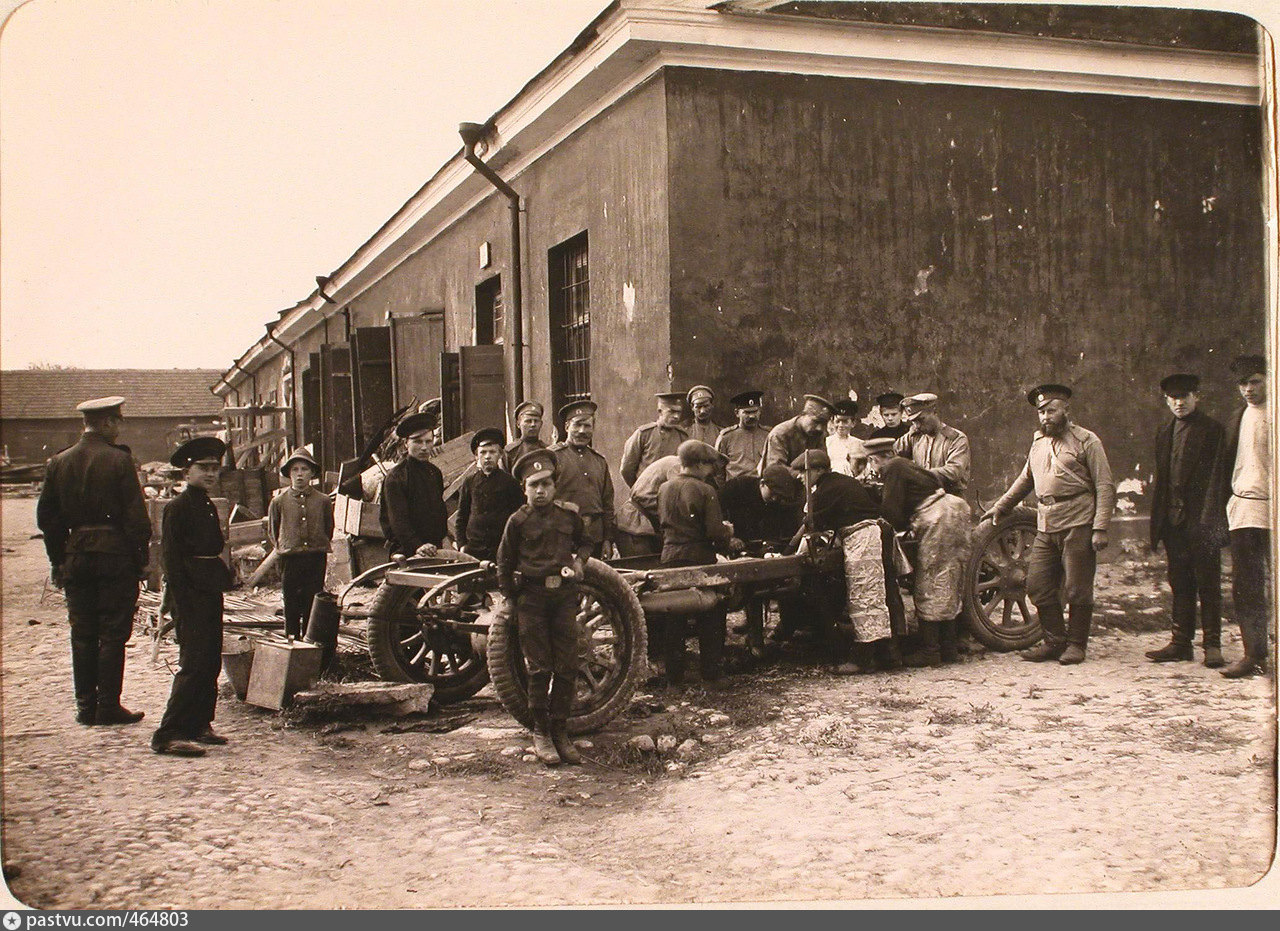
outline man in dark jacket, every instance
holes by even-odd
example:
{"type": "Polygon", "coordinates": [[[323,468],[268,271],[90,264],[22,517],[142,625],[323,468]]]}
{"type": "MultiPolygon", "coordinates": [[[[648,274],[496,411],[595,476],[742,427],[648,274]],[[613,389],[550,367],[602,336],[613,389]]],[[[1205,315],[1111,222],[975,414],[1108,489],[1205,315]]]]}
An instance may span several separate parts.
{"type": "Polygon", "coordinates": [[[447,537],[447,513],[443,499],[444,487],[442,472],[430,460],[438,415],[433,412],[413,414],[403,419],[395,429],[395,434],[405,440],[407,456],[389,471],[383,482],[380,501],[380,525],[385,538],[390,556],[433,556],[447,537]]]}
{"type": "Polygon", "coordinates": [[[85,431],[78,443],[50,459],[37,507],[37,523],[43,534],[55,586],[65,588],[70,626],[74,685],[78,722],[85,725],[131,724],[143,718],[143,712],[131,712],[120,705],[126,643],[130,635],[140,579],[145,573],[151,529],[133,459],[127,447],[114,445],[123,424],[122,397],[108,397],[84,402],[76,407],[83,414],[85,431]]]}
{"type": "Polygon", "coordinates": [[[1147,658],[1159,663],[1192,660],[1197,608],[1199,600],[1205,666],[1215,668],[1225,665],[1221,650],[1221,549],[1201,520],[1214,464],[1223,440],[1223,426],[1199,409],[1199,378],[1191,374],[1171,374],[1160,383],[1166,403],[1173,416],[1157,430],[1155,449],[1155,478],[1152,489],[1151,544],[1153,551],[1164,541],[1169,583],[1173,593],[1171,642],[1161,649],[1146,652],[1147,658]]]}
{"type": "Polygon", "coordinates": [[[504,434],[496,428],[487,428],[476,431],[469,445],[476,458],[476,468],[464,480],[460,489],[456,523],[457,544],[465,553],[481,560],[494,560],[509,517],[523,505],[525,498],[520,485],[512,475],[499,467],[503,453],[504,434]]]}

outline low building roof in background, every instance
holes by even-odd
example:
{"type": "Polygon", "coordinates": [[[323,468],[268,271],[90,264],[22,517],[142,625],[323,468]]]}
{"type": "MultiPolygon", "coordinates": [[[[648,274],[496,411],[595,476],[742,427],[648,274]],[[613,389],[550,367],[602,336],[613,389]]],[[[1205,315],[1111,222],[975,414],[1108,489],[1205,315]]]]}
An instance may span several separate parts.
{"type": "Polygon", "coordinates": [[[80,419],[75,405],[86,399],[108,395],[125,397],[123,412],[126,418],[153,417],[214,417],[222,412],[222,400],[210,392],[210,386],[222,372],[216,369],[31,369],[0,371],[0,418],[15,420],[60,419],[80,419]]]}

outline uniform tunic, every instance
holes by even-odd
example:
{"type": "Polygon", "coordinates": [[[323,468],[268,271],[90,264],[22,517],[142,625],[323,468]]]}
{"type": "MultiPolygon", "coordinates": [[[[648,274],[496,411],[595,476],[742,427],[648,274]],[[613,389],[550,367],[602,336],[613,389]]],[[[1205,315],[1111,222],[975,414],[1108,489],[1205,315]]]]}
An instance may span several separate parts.
{"type": "Polygon", "coordinates": [[[380,523],[390,553],[413,556],[419,547],[427,543],[439,546],[447,534],[447,513],[443,499],[444,486],[442,473],[433,463],[420,461],[411,457],[406,457],[389,471],[383,483],[380,502],[380,523]]]}
{"type": "Polygon", "coordinates": [[[214,719],[218,676],[221,665],[223,617],[223,593],[231,586],[231,572],[220,556],[225,544],[216,509],[204,489],[190,485],[165,508],[162,520],[162,547],[164,574],[173,600],[180,669],[175,676],[166,710],[152,743],[175,738],[193,738],[207,728],[214,719]]]}
{"type": "Polygon", "coordinates": [[[968,486],[971,473],[971,454],[969,440],[964,433],[945,424],[940,424],[936,432],[931,435],[910,429],[901,435],[894,446],[895,451],[922,467],[938,478],[946,493],[962,496],[968,486]]]}
{"type": "Polygon", "coordinates": [[[504,448],[505,466],[508,472],[514,467],[514,463],[523,455],[534,450],[547,448],[547,444],[538,438],[531,440],[518,439],[504,448]]]}
{"type": "Polygon", "coordinates": [[[507,472],[497,469],[487,475],[477,469],[464,480],[460,490],[456,524],[458,546],[465,548],[469,554],[480,559],[493,559],[508,519],[524,502],[525,498],[519,483],[507,472]]]}
{"type": "Polygon", "coordinates": [[[793,417],[772,428],[767,435],[766,444],[759,467],[761,474],[769,465],[780,464],[788,466],[794,459],[807,449],[825,449],[825,436],[820,430],[808,434],[798,425],[798,417],[793,417]]]}
{"type": "Polygon", "coordinates": [[[917,620],[932,622],[948,621],[958,616],[961,609],[961,582],[964,564],[968,556],[971,528],[971,510],[963,498],[946,492],[937,473],[899,457],[887,463],[881,471],[884,484],[882,506],[884,516],[896,529],[911,529],[918,543],[913,580],[914,609],[917,620]]]}
{"type": "Polygon", "coordinates": [[[639,537],[651,537],[660,544],[660,519],[658,511],[658,498],[661,487],[680,472],[680,457],[672,455],[660,458],[642,471],[632,487],[630,495],[617,512],[617,530],[639,537]]]}
{"type": "Polygon", "coordinates": [[[656,460],[665,456],[677,454],[678,446],[690,437],[682,427],[665,427],[653,422],[640,427],[629,437],[624,446],[620,467],[620,474],[628,487],[633,485],[641,471],[656,460]]]}
{"type": "Polygon", "coordinates": [[[748,474],[759,475],[759,465],[764,453],[769,432],[767,428],[758,425],[749,429],[736,425],[725,428],[716,439],[714,445],[717,451],[728,457],[727,478],[731,479],[748,474]]]}
{"type": "Polygon", "coordinates": [[[148,561],[147,546],[152,532],[131,455],[124,448],[111,444],[100,434],[87,431],[75,445],[55,455],[48,464],[35,515],[51,565],[64,582],[71,635],[74,689],[78,708],[85,713],[119,704],[126,646],[138,597],[138,577],[148,561]]]}
{"type": "Polygon", "coordinates": [[[709,419],[706,423],[700,423],[695,419],[688,426],[684,428],[689,438],[703,442],[713,447],[724,428],[709,419]]]}
{"type": "Polygon", "coordinates": [[[556,499],[575,503],[586,527],[586,532],[596,554],[600,553],[604,543],[613,541],[615,531],[614,489],[607,460],[590,446],[576,447],[568,443],[558,443],[550,449],[557,457],[556,499]]]}

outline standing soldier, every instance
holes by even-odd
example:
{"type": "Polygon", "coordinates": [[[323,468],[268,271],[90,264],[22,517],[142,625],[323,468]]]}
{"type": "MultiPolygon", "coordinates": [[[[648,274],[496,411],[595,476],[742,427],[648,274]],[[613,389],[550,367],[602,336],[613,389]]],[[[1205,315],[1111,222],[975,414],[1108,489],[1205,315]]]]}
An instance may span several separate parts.
{"type": "Polygon", "coordinates": [[[713,447],[722,429],[711,417],[715,398],[714,390],[704,385],[699,385],[690,389],[685,397],[692,413],[692,421],[686,431],[690,439],[698,440],[713,447]]]}
{"type": "Polygon", "coordinates": [[[131,724],[143,719],[144,713],[127,711],[120,703],[125,657],[125,645],[131,633],[139,580],[146,572],[151,527],[135,467],[128,447],[114,445],[123,424],[122,397],[108,397],[83,402],[75,408],[83,415],[84,432],[78,443],[51,458],[36,509],[37,525],[43,533],[54,585],[65,589],[70,628],[74,688],[78,723],[85,725],[131,724]]]}
{"type": "Polygon", "coordinates": [[[749,474],[758,474],[758,467],[764,452],[769,430],[760,425],[762,391],[751,390],[737,394],[731,399],[738,421],[737,425],[725,428],[716,439],[713,445],[722,454],[728,458],[727,479],[732,479],[749,474]]]}
{"type": "Polygon", "coordinates": [[[904,416],[910,424],[909,431],[898,439],[894,447],[896,454],[910,459],[936,477],[947,494],[962,496],[967,488],[971,472],[971,458],[969,440],[964,433],[942,422],[936,411],[937,395],[932,393],[921,393],[905,399],[903,403],[904,416]]]}
{"type": "Polygon", "coordinates": [[[1225,665],[1221,650],[1221,557],[1218,543],[1212,537],[1212,527],[1201,522],[1214,464],[1223,440],[1223,426],[1199,409],[1199,377],[1189,374],[1173,374],[1160,382],[1166,403],[1173,416],[1156,433],[1155,473],[1150,524],[1152,550],[1156,550],[1162,540],[1166,547],[1168,580],[1173,594],[1171,642],[1163,648],[1145,653],[1154,662],[1192,661],[1198,598],[1200,609],[1204,665],[1213,668],[1225,665]]]}
{"type": "Polygon", "coordinates": [[[1096,553],[1107,547],[1109,525],[1115,505],[1115,485],[1103,446],[1097,435],[1070,421],[1070,387],[1047,383],[1028,392],[1028,401],[1036,408],[1041,428],[1035,434],[1026,465],[1011,487],[983,517],[997,523],[1034,489],[1038,498],[1037,532],[1028,556],[1027,593],[1037,609],[1044,636],[1043,643],[1021,655],[1032,663],[1055,659],[1065,665],[1084,662],[1092,615],[1096,553]],[[1064,625],[1063,599],[1069,606],[1069,623],[1064,625]]]}
{"type": "Polygon", "coordinates": [[[903,411],[902,406],[904,399],[903,395],[895,391],[884,392],[876,398],[876,404],[884,424],[877,432],[882,436],[890,436],[896,439],[902,436],[908,432],[911,425],[903,421],[903,411]]]}
{"type": "Polygon", "coordinates": [[[620,474],[628,487],[633,486],[638,476],[648,465],[665,456],[675,455],[681,443],[688,439],[688,434],[680,425],[682,420],[684,395],[677,392],[664,392],[656,395],[658,401],[657,420],[639,427],[627,440],[624,446],[620,468],[620,474]]]}
{"type": "Polygon", "coordinates": [[[773,464],[789,465],[805,450],[825,450],[826,427],[835,411],[834,403],[820,396],[806,393],[801,413],[773,427],[767,436],[766,445],[759,467],[759,473],[773,464]]]}
{"type": "Polygon", "coordinates": [[[448,534],[447,513],[443,499],[444,486],[442,473],[430,460],[438,414],[430,412],[413,414],[403,419],[395,428],[395,434],[405,440],[407,455],[388,472],[383,483],[380,501],[380,526],[386,538],[389,556],[434,556],[448,534]]]}
{"type": "Polygon", "coordinates": [[[186,470],[186,489],[164,509],[162,524],[163,565],[167,588],[173,598],[180,667],[174,678],[164,716],[150,741],[153,752],[183,756],[204,756],[202,745],[222,745],[228,740],[212,730],[217,698],[217,681],[221,665],[223,618],[223,593],[231,587],[232,575],[221,554],[226,544],[220,521],[209,492],[218,480],[220,460],[227,450],[224,442],[216,437],[199,437],[182,445],[171,457],[171,463],[186,470]]]}
{"type": "Polygon", "coordinates": [[[614,490],[607,461],[592,446],[597,405],[589,400],[577,400],[564,405],[560,413],[567,440],[550,448],[557,460],[556,499],[575,503],[586,527],[587,538],[592,545],[591,556],[604,559],[613,547],[616,525],[614,506],[614,490]]]}
{"type": "Polygon", "coordinates": [[[1209,498],[1206,502],[1206,525],[1220,527],[1225,516],[1231,549],[1233,598],[1245,653],[1240,660],[1220,672],[1226,678],[1241,678],[1265,672],[1268,653],[1268,608],[1267,589],[1270,579],[1270,497],[1271,465],[1265,360],[1261,355],[1239,356],[1232,365],[1244,403],[1229,419],[1222,448],[1216,462],[1209,498]]]}
{"type": "Polygon", "coordinates": [[[508,469],[512,468],[515,461],[525,454],[535,449],[546,448],[547,444],[540,437],[544,415],[544,406],[538,402],[526,400],[517,406],[514,413],[514,419],[517,431],[517,439],[505,447],[504,452],[508,469]]]}

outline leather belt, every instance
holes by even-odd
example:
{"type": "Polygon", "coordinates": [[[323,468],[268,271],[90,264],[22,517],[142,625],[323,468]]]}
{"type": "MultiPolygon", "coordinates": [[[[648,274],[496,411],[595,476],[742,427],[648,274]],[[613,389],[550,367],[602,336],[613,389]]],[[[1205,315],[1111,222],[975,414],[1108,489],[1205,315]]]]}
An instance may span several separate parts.
{"type": "Polygon", "coordinates": [[[104,530],[115,531],[121,529],[115,524],[87,524],[80,525],[70,528],[71,532],[80,531],[97,531],[104,530]]]}
{"type": "Polygon", "coordinates": [[[1038,500],[1040,504],[1051,505],[1083,496],[1092,492],[1079,492],[1070,495],[1058,496],[1040,496],[1038,500]]]}

